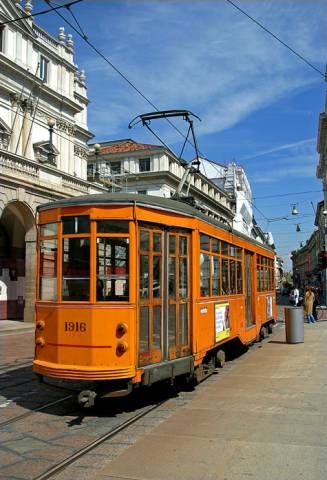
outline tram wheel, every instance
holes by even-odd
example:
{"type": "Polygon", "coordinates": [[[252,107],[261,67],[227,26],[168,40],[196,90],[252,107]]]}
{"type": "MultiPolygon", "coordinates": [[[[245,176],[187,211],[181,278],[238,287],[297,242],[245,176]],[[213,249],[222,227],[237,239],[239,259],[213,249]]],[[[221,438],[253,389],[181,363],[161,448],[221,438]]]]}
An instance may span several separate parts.
{"type": "Polygon", "coordinates": [[[225,351],[221,350],[218,350],[216,354],[216,366],[219,368],[223,368],[225,364],[226,358],[226,356],[225,351]]]}

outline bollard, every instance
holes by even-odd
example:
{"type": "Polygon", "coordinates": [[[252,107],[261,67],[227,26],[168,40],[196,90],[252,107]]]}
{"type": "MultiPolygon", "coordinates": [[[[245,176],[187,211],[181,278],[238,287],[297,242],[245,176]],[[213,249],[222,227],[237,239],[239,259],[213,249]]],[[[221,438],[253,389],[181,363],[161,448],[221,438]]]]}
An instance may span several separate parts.
{"type": "Polygon", "coordinates": [[[304,343],[304,315],[302,307],[285,307],[285,324],[286,338],[286,342],[290,344],[299,343],[304,343]]]}

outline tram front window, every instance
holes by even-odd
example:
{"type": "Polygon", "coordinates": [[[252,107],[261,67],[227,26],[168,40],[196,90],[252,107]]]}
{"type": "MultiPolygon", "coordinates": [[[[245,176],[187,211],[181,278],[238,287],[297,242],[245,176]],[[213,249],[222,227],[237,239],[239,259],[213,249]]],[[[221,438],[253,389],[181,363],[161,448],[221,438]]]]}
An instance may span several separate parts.
{"type": "Polygon", "coordinates": [[[97,271],[96,294],[97,301],[127,301],[129,297],[129,239],[120,237],[97,237],[97,271]]]}
{"type": "Polygon", "coordinates": [[[63,273],[62,292],[62,299],[66,301],[89,301],[90,279],[90,245],[89,238],[76,238],[63,238],[63,262],[62,269],[63,273]]]}

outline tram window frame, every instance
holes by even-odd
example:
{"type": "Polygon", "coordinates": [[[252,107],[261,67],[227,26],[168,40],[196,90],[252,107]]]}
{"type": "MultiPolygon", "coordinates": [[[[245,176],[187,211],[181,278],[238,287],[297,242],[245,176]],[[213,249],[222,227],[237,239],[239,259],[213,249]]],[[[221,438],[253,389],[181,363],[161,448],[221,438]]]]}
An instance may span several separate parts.
{"type": "Polygon", "coordinates": [[[61,217],[62,225],[62,232],[63,236],[69,235],[90,234],[90,217],[87,215],[66,215],[61,217]]]}
{"type": "Polygon", "coordinates": [[[261,254],[257,254],[256,268],[257,286],[257,292],[268,292],[273,290],[274,282],[274,260],[261,254]]]}
{"type": "Polygon", "coordinates": [[[200,297],[229,296],[227,295],[243,294],[243,251],[241,247],[207,235],[208,234],[200,233],[200,297]],[[209,255],[209,288],[205,290],[203,283],[205,271],[201,255],[209,255]],[[219,277],[216,276],[214,266],[215,259],[219,259],[219,270],[219,277]],[[233,278],[233,284],[231,287],[231,279],[233,278]]]}
{"type": "Polygon", "coordinates": [[[130,237],[129,230],[130,222],[125,220],[96,219],[96,230],[95,267],[96,285],[95,300],[100,303],[107,302],[128,302],[130,295],[130,237]],[[103,242],[105,250],[110,251],[110,258],[106,255],[103,256],[103,265],[100,264],[99,246],[103,242]],[[120,247],[125,249],[125,256],[121,256],[119,252],[120,247]],[[103,272],[99,272],[101,265],[103,268],[103,272]],[[124,272],[119,270],[126,268],[124,272]]]}
{"type": "Polygon", "coordinates": [[[38,300],[56,302],[58,299],[58,228],[58,222],[48,222],[50,223],[40,224],[39,229],[38,249],[39,253],[38,270],[39,276],[37,296],[38,300]],[[42,250],[48,243],[50,247],[47,252],[54,251],[53,258],[45,258],[42,250]],[[51,266],[53,270],[52,274],[43,275],[51,266]]]}
{"type": "Polygon", "coordinates": [[[62,246],[61,279],[62,284],[61,287],[61,299],[65,302],[90,302],[91,271],[91,235],[79,234],[73,235],[62,235],[62,240],[61,244],[62,246]],[[76,244],[70,248],[70,244],[72,240],[76,240],[80,242],[79,247],[81,251],[81,256],[78,260],[81,265],[85,259],[87,269],[86,269],[83,276],[78,276],[74,275],[74,265],[69,263],[69,256],[73,251],[76,256],[77,252],[76,244]],[[65,241],[68,241],[69,250],[65,252],[65,241]],[[72,268],[72,272],[68,276],[67,273],[70,268],[72,268]],[[83,248],[86,252],[83,259],[82,257],[83,248]],[[65,255],[68,255],[68,261],[65,261],[65,255]],[[88,271],[88,276],[84,274],[88,271]],[[68,266],[64,266],[66,262],[68,266]],[[74,284],[76,281],[76,287],[74,284]]]}
{"type": "Polygon", "coordinates": [[[162,338],[162,333],[163,299],[163,287],[164,249],[164,234],[163,230],[152,225],[140,224],[138,234],[138,251],[139,263],[138,278],[139,322],[138,336],[139,338],[139,356],[138,360],[140,365],[144,365],[156,361],[161,358],[162,338]]]}

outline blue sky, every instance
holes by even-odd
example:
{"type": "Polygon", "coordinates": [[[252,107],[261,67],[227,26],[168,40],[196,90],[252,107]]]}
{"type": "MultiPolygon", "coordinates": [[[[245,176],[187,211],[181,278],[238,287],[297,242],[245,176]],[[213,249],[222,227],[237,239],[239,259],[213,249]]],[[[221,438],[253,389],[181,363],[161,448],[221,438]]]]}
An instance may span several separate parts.
{"type": "MultiPolygon", "coordinates": [[[[314,207],[323,198],[322,183],[315,176],[318,159],[316,148],[319,113],[325,109],[325,85],[323,77],[308,66],[224,0],[189,0],[107,1],[85,0],[72,9],[89,40],[159,109],[187,109],[198,115],[202,122],[194,121],[200,152],[209,159],[222,164],[234,160],[245,168],[253,193],[256,219],[263,229],[273,232],[277,251],[290,267],[289,254],[309,237],[314,228],[314,207]],[[290,212],[294,202],[299,210],[299,217],[291,217],[290,212]],[[300,224],[301,232],[296,232],[296,223],[300,224]],[[281,216],[289,219],[276,221],[281,216]]],[[[95,141],[131,138],[141,142],[156,143],[155,139],[141,125],[128,131],[128,122],[137,115],[154,110],[137,92],[85,44],[69,26],[65,25],[66,33],[73,33],[76,64],[86,72],[89,100],[89,128],[95,135],[95,141]]],[[[234,0],[237,4],[324,73],[326,60],[326,2],[318,0],[234,0]]],[[[184,139],[164,121],[155,125],[161,135],[174,151],[179,152],[184,139]]],[[[38,22],[55,35],[64,22],[54,13],[38,18],[38,22]]],[[[47,5],[41,0],[34,1],[34,13],[47,5]]],[[[61,11],[71,23],[77,26],[69,12],[61,11]]],[[[186,125],[176,122],[177,126],[186,132],[186,125]]],[[[185,152],[191,158],[192,152],[185,152]]]]}

